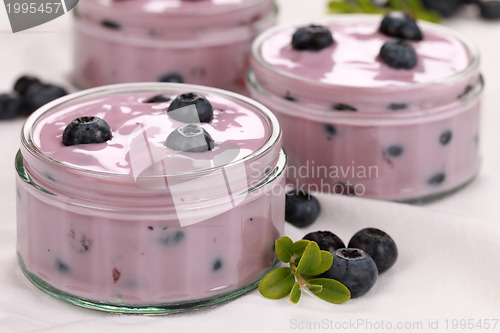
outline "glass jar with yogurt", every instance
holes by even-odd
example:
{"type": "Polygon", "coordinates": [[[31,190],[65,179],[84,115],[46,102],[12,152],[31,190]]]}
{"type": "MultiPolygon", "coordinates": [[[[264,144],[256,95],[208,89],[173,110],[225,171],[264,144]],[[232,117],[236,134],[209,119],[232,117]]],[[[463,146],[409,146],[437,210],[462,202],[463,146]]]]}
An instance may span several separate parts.
{"type": "Polygon", "coordinates": [[[252,40],[261,32],[274,24],[277,12],[273,0],[148,0],[140,1],[89,0],[80,2],[75,12],[74,29],[74,78],[76,85],[82,88],[89,88],[108,84],[132,82],[176,82],[198,84],[239,91],[244,88],[244,72],[247,67],[252,40]]]}
{"type": "MultiPolygon", "coordinates": [[[[281,129],[274,115],[260,104],[240,95],[212,88],[192,85],[143,83],[106,86],[76,93],[47,104],[29,117],[22,131],[21,148],[16,158],[17,182],[17,247],[19,263],[26,276],[37,286],[49,294],[80,306],[106,311],[145,314],[177,312],[212,305],[232,299],[255,288],[261,277],[277,264],[273,241],[284,233],[284,171],[286,158],[281,148],[281,129]],[[181,116],[171,114],[170,105],[185,93],[204,96],[214,108],[210,121],[187,124],[182,120],[183,112],[193,111],[190,107],[179,108],[181,116]],[[111,134],[98,143],[71,143],[67,128],[78,119],[86,124],[97,118],[109,125],[111,134]],[[193,150],[182,148],[200,133],[206,133],[203,143],[193,150]]],[[[75,137],[85,135],[77,131],[75,137]]]]}
{"type": "Polygon", "coordinates": [[[483,83],[479,70],[479,56],[475,47],[466,39],[452,30],[431,23],[417,22],[423,35],[423,39],[398,42],[412,47],[416,54],[416,65],[409,69],[391,67],[382,60],[380,54],[382,46],[394,38],[380,32],[381,16],[371,15],[340,15],[314,22],[301,22],[274,27],[259,36],[253,46],[250,70],[246,81],[252,97],[269,107],[278,117],[284,133],[284,147],[289,158],[288,178],[294,187],[304,187],[308,190],[362,196],[370,198],[401,201],[423,201],[435,198],[460,188],[472,180],[477,173],[480,161],[478,144],[479,136],[480,103],[483,83]],[[327,28],[333,37],[333,43],[319,50],[299,50],[292,46],[293,35],[298,29],[313,24],[327,28]]]}

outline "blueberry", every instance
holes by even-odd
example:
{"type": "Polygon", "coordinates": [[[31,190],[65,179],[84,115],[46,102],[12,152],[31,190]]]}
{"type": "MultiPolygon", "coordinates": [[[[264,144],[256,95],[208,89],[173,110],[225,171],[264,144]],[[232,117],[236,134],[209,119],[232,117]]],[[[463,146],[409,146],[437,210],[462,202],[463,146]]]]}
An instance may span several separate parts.
{"type": "Polygon", "coordinates": [[[329,231],[317,231],[306,234],[303,238],[304,239],[316,242],[321,250],[332,252],[340,248],[345,248],[345,244],[338,236],[333,233],[329,231]]]}
{"type": "Polygon", "coordinates": [[[112,139],[112,133],[108,124],[101,118],[94,116],[83,116],[75,119],[65,127],[63,134],[63,144],[67,146],[83,144],[102,143],[112,139]]]}
{"type": "Polygon", "coordinates": [[[333,263],[330,269],[319,276],[322,277],[334,279],[342,283],[350,290],[352,298],[358,297],[366,293],[372,288],[376,281],[378,276],[377,266],[371,257],[367,253],[360,249],[354,248],[341,248],[333,252],[333,263]]]}
{"type": "Polygon", "coordinates": [[[144,101],[144,103],[161,103],[170,101],[172,99],[170,95],[164,94],[158,94],[160,95],[156,95],[144,101]]]}
{"type": "Polygon", "coordinates": [[[352,112],[357,111],[357,109],[350,105],[341,103],[337,103],[337,104],[332,105],[331,109],[337,111],[348,111],[352,112]]]}
{"type": "Polygon", "coordinates": [[[392,111],[398,111],[403,110],[408,108],[408,105],[404,103],[392,103],[388,105],[387,108],[392,111]]]}
{"type": "Polygon", "coordinates": [[[118,30],[121,29],[121,25],[120,24],[113,21],[107,20],[103,20],[102,22],[101,20],[101,25],[107,28],[112,29],[118,30]]]}
{"type": "Polygon", "coordinates": [[[185,237],[184,233],[182,231],[178,230],[172,233],[168,233],[160,238],[160,241],[163,245],[168,246],[175,245],[181,242],[185,237]]]}
{"type": "Polygon", "coordinates": [[[67,91],[63,88],[55,85],[49,84],[43,84],[39,85],[35,84],[31,84],[28,88],[25,93],[23,100],[24,106],[29,113],[33,112],[42,106],[54,100],[63,96],[67,95],[67,91]]]}
{"type": "Polygon", "coordinates": [[[317,199],[306,191],[302,189],[296,189],[286,193],[285,216],[285,220],[295,226],[301,228],[307,227],[316,221],[320,213],[320,205],[317,199]]]}
{"type": "Polygon", "coordinates": [[[442,145],[446,145],[451,141],[452,137],[452,132],[449,130],[447,130],[441,134],[439,138],[439,140],[442,145]]]}
{"type": "Polygon", "coordinates": [[[436,174],[435,175],[428,179],[428,184],[431,185],[438,185],[444,182],[446,178],[446,176],[444,173],[440,172],[436,174]]]}
{"type": "Polygon", "coordinates": [[[337,134],[337,130],[336,127],[330,124],[326,124],[324,127],[327,134],[327,135],[331,137],[336,135],[337,134]]]}
{"type": "Polygon", "coordinates": [[[398,157],[402,155],[404,151],[403,147],[398,145],[392,145],[385,150],[386,154],[391,157],[398,157]]]}
{"type": "Polygon", "coordinates": [[[211,150],[214,148],[214,141],[210,135],[203,127],[193,124],[189,124],[180,127],[173,131],[167,138],[165,143],[168,148],[179,151],[188,152],[203,152],[211,150]]]}
{"type": "Polygon", "coordinates": [[[33,76],[25,75],[17,79],[14,85],[14,91],[18,92],[20,96],[24,96],[28,90],[28,89],[34,85],[38,85],[38,86],[42,85],[42,84],[39,79],[33,76]]]}
{"type": "Polygon", "coordinates": [[[169,73],[162,75],[158,80],[158,82],[165,82],[180,83],[184,83],[184,79],[183,78],[180,74],[176,73],[169,73]]]}
{"type": "Polygon", "coordinates": [[[357,248],[364,251],[372,258],[376,265],[379,274],[387,270],[394,265],[398,256],[398,249],[393,239],[388,234],[381,230],[374,228],[366,228],[355,233],[349,242],[348,247],[351,248],[357,248]]]}
{"type": "Polygon", "coordinates": [[[406,13],[399,11],[392,11],[386,14],[381,23],[379,30],[382,33],[389,36],[413,40],[422,40],[423,36],[421,31],[414,19],[406,13]]]}
{"type": "Polygon", "coordinates": [[[325,26],[311,24],[311,25],[299,28],[295,32],[292,37],[292,47],[297,50],[301,50],[318,51],[333,45],[334,42],[331,31],[325,26]]]}
{"type": "Polygon", "coordinates": [[[21,99],[18,93],[15,92],[11,93],[6,93],[0,94],[0,120],[12,119],[16,117],[20,113],[22,105],[21,99]]]}
{"type": "Polygon", "coordinates": [[[213,262],[212,269],[213,271],[217,271],[222,268],[223,264],[221,259],[217,258],[219,259],[217,259],[213,262]]]}
{"type": "Polygon", "coordinates": [[[55,268],[60,272],[64,274],[66,274],[70,272],[71,271],[70,266],[61,260],[60,259],[56,259],[55,262],[55,268]]]}
{"type": "Polygon", "coordinates": [[[480,8],[481,16],[486,19],[491,19],[491,20],[500,18],[500,1],[496,0],[491,1],[479,0],[478,3],[480,8]]]}
{"type": "Polygon", "coordinates": [[[210,122],[213,118],[213,108],[210,102],[202,95],[190,92],[178,95],[172,102],[168,108],[167,114],[174,119],[179,121],[189,123],[206,122],[210,122]],[[191,105],[194,105],[195,109],[189,108],[184,108],[191,105]]]}
{"type": "Polygon", "coordinates": [[[441,16],[446,17],[450,17],[456,14],[461,5],[462,0],[422,0],[423,5],[429,9],[431,9],[438,12],[441,16]]]}
{"type": "Polygon", "coordinates": [[[391,68],[400,69],[410,69],[414,68],[417,64],[417,55],[414,49],[410,43],[404,40],[399,39],[395,39],[387,42],[383,45],[380,51],[379,55],[381,60],[391,68]]]}
{"type": "Polygon", "coordinates": [[[298,100],[289,93],[291,92],[287,92],[285,96],[283,98],[289,101],[295,102],[298,100]]]}

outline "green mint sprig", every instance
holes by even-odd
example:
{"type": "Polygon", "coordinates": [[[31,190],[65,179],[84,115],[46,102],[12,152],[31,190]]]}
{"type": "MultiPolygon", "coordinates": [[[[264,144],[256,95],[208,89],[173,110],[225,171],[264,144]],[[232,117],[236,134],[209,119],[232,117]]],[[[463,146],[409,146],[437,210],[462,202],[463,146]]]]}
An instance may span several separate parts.
{"type": "Polygon", "coordinates": [[[280,237],[275,242],[275,250],[278,257],[282,262],[289,264],[289,267],[280,267],[266,274],[259,284],[258,290],[264,297],[272,299],[279,299],[289,295],[290,301],[296,304],[299,300],[301,296],[303,287],[305,287],[316,296],[330,303],[343,303],[349,300],[351,295],[349,289],[341,283],[332,279],[314,277],[327,271],[332,265],[333,261],[333,257],[330,252],[321,250],[315,241],[301,240],[294,242],[288,237],[280,237]]]}
{"type": "Polygon", "coordinates": [[[330,14],[364,13],[373,14],[377,13],[384,14],[391,10],[397,10],[406,12],[412,16],[419,19],[436,23],[441,22],[441,16],[435,11],[427,9],[420,0],[389,0],[384,7],[377,6],[372,0],[331,0],[328,5],[330,14]]]}

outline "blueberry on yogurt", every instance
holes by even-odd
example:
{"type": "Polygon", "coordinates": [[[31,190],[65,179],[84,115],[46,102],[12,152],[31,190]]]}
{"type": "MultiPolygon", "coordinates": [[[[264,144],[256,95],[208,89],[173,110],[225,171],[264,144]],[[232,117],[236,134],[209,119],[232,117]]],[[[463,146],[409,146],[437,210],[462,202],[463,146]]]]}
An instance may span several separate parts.
{"type": "Polygon", "coordinates": [[[192,124],[187,124],[176,129],[171,133],[168,136],[165,143],[168,148],[179,151],[186,152],[203,152],[211,150],[214,148],[214,141],[208,132],[202,127],[198,125],[192,124]]]}
{"type": "Polygon", "coordinates": [[[146,103],[161,103],[168,102],[172,100],[172,98],[170,95],[164,94],[160,94],[151,97],[143,102],[146,103]]]}
{"type": "Polygon", "coordinates": [[[331,31],[327,27],[320,25],[316,25],[312,24],[307,26],[298,28],[295,32],[292,37],[292,47],[297,50],[319,51],[333,45],[334,41],[331,31]]]}
{"type": "Polygon", "coordinates": [[[202,95],[190,92],[178,95],[172,102],[168,108],[167,113],[173,119],[183,122],[189,123],[210,122],[213,118],[213,108],[210,102],[202,95]]]}
{"type": "Polygon", "coordinates": [[[62,141],[64,145],[69,146],[83,144],[104,143],[112,138],[112,133],[109,125],[101,118],[94,116],[83,116],[75,119],[67,125],[63,132],[62,141]]]}
{"type": "Polygon", "coordinates": [[[422,40],[423,36],[421,31],[414,19],[406,13],[399,11],[391,11],[384,17],[379,28],[380,32],[384,34],[389,36],[413,40],[422,40]]]}
{"type": "Polygon", "coordinates": [[[379,54],[380,59],[386,64],[390,67],[396,69],[404,69],[408,70],[414,68],[417,64],[417,55],[412,45],[408,41],[400,39],[394,39],[385,43],[382,47],[379,54]]]}

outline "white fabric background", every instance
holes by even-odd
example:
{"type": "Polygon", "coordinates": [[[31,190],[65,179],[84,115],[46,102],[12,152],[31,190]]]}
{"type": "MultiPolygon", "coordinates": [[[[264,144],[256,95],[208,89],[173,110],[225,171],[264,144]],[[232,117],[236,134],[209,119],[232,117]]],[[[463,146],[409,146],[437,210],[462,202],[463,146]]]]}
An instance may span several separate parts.
{"type": "MultiPolygon", "coordinates": [[[[500,115],[497,109],[500,104],[500,52],[500,22],[488,22],[478,19],[474,10],[468,10],[458,17],[444,23],[470,38],[480,48],[486,85],[484,96],[481,143],[483,152],[481,172],[472,184],[454,195],[424,206],[415,206],[336,196],[320,195],[323,212],[314,225],[302,231],[287,224],[286,234],[295,240],[314,230],[332,230],[347,242],[352,234],[363,227],[371,226],[387,230],[399,244],[400,256],[395,266],[381,276],[373,289],[366,295],[342,305],[332,305],[305,294],[298,305],[294,305],[286,300],[271,301],[262,297],[255,291],[225,305],[193,313],[158,317],[112,315],[84,309],[64,303],[41,292],[24,277],[17,265],[15,253],[15,174],[13,160],[19,145],[19,134],[24,119],[0,122],[0,253],[0,332],[204,332],[285,332],[302,331],[371,332],[375,331],[420,332],[479,332],[500,331],[500,323],[493,329],[477,328],[453,329],[454,319],[479,321],[500,319],[500,262],[496,256],[500,254],[500,219],[497,208],[500,197],[500,115]]],[[[17,77],[23,73],[32,73],[50,81],[68,86],[71,72],[71,19],[69,15],[34,29],[16,34],[11,34],[4,8],[0,12],[0,91],[9,90],[17,77]]],[[[280,0],[281,21],[323,15],[326,2],[318,0],[280,0]]]]}

